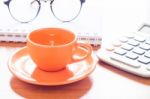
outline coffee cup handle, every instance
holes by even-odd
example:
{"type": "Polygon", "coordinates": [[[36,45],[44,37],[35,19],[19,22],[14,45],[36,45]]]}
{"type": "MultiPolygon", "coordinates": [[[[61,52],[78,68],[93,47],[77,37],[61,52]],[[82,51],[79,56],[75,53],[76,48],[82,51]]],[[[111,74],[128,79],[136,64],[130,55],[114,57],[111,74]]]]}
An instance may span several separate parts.
{"type": "Polygon", "coordinates": [[[77,43],[77,47],[74,52],[73,54],[72,61],[72,62],[76,62],[81,61],[85,59],[90,56],[92,52],[92,48],[91,45],[82,43],[77,43]]]}

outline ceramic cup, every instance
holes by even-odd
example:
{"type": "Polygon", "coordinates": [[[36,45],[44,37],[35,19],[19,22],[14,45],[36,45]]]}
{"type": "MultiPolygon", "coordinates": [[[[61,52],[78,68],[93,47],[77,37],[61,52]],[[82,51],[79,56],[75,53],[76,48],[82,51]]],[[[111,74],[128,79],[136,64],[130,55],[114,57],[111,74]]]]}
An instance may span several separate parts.
{"type": "Polygon", "coordinates": [[[85,59],[90,55],[91,55],[92,49],[90,45],[82,43],[78,43],[77,40],[77,36],[72,32],[68,30],[60,28],[42,28],[44,29],[39,29],[35,30],[28,34],[27,39],[27,49],[30,56],[33,61],[41,70],[48,71],[57,71],[62,69],[66,67],[68,63],[69,64],[70,64],[74,62],[81,61],[85,59]],[[78,51],[81,50],[85,52],[84,55],[79,55],[78,57],[74,57],[77,56],[76,53],[78,51]]]}

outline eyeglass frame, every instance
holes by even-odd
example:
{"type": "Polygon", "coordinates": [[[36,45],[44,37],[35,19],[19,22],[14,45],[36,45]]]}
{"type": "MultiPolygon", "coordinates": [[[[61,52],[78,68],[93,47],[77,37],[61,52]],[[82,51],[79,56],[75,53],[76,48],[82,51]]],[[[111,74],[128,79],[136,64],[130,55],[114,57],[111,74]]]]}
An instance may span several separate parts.
{"type": "Polygon", "coordinates": [[[22,23],[28,23],[36,19],[39,14],[39,13],[41,9],[41,1],[47,2],[50,1],[50,8],[53,15],[56,19],[62,22],[68,22],[72,21],[78,17],[81,11],[83,4],[83,2],[84,4],[86,0],[78,0],[80,1],[80,5],[81,5],[79,10],[76,16],[73,18],[69,20],[64,21],[66,20],[62,20],[56,16],[52,7],[52,5],[54,1],[55,0],[33,0],[31,3],[32,6],[32,3],[36,2],[40,5],[39,6],[38,10],[36,14],[33,18],[28,21],[21,21],[15,18],[11,12],[10,9],[10,2],[13,0],[7,0],[9,1],[4,1],[5,6],[6,5],[11,16],[14,20],[19,22],[22,23]]]}

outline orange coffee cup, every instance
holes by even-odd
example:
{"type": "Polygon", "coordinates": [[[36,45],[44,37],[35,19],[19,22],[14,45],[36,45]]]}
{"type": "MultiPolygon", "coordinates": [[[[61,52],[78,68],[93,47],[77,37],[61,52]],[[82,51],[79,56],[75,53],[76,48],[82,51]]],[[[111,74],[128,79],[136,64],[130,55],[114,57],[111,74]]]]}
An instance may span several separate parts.
{"type": "Polygon", "coordinates": [[[85,59],[90,55],[91,55],[92,49],[90,45],[82,43],[77,43],[77,36],[72,32],[68,30],[60,28],[42,28],[44,29],[40,29],[33,31],[27,35],[27,49],[30,56],[33,61],[37,66],[39,68],[42,70],[47,71],[55,71],[60,70],[66,67],[68,63],[69,64],[70,64],[74,62],[81,61],[85,59]],[[81,50],[85,52],[83,56],[79,55],[78,58],[77,58],[75,53],[80,50],[81,50]]]}

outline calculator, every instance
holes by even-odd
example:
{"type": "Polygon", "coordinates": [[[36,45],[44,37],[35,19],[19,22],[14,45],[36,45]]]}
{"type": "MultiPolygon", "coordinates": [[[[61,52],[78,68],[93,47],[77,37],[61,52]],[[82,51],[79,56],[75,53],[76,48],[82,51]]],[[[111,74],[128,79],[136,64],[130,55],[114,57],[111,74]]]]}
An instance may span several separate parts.
{"type": "Polygon", "coordinates": [[[130,33],[123,35],[120,36],[113,40],[109,45],[110,46],[104,46],[96,52],[97,55],[100,60],[105,62],[106,63],[110,64],[110,65],[125,71],[139,76],[144,77],[150,78],[150,25],[145,24],[136,32],[130,33]]]}

